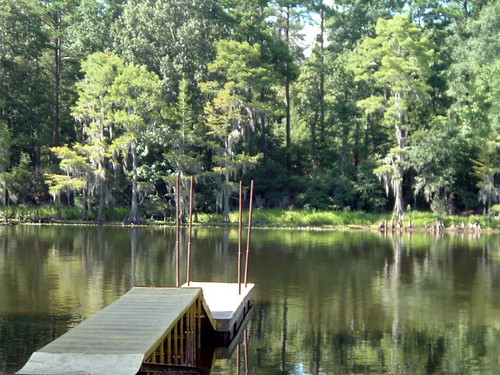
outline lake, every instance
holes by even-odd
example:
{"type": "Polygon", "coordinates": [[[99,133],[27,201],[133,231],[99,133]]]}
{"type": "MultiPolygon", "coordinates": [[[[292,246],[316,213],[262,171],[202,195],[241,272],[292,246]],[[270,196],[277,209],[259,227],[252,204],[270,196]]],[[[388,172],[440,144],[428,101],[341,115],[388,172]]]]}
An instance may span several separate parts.
{"type": "MultiPolygon", "coordinates": [[[[214,360],[212,374],[498,374],[500,367],[500,235],[426,234],[384,234],[368,232],[253,230],[249,280],[256,284],[253,314],[247,330],[247,338],[229,358],[214,360]]],[[[175,230],[171,228],[138,228],[83,226],[0,226],[0,371],[17,371],[36,350],[112,302],[133,286],[175,286],[175,230]]],[[[193,239],[192,280],[230,282],[237,281],[238,234],[236,229],[195,228],[193,239]]],[[[182,255],[182,281],[186,277],[182,255]]],[[[182,240],[184,254],[187,247],[185,235],[182,240]]]]}

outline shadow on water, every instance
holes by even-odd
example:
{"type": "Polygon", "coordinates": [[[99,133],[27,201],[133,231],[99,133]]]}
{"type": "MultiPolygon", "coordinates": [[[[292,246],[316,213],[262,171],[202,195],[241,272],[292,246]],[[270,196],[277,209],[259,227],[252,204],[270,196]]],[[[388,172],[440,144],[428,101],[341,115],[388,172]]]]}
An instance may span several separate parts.
{"type": "MultiPolygon", "coordinates": [[[[362,232],[255,231],[252,235],[252,255],[249,280],[256,284],[253,315],[246,339],[228,355],[208,353],[210,373],[224,375],[239,373],[260,374],[406,374],[495,374],[500,363],[500,235],[473,236],[458,234],[384,234],[362,232]]],[[[113,301],[135,285],[152,286],[175,286],[175,230],[166,228],[18,227],[0,228],[0,371],[17,371],[33,352],[113,301]]],[[[193,279],[234,283],[237,276],[237,231],[197,228],[193,237],[193,279]]],[[[181,279],[185,280],[185,256],[181,261],[181,279]]],[[[187,241],[185,232],[181,239],[184,247],[187,241]]]]}
{"type": "Polygon", "coordinates": [[[249,374],[249,334],[250,330],[248,326],[252,313],[250,312],[238,333],[228,347],[216,347],[207,343],[201,347],[197,355],[198,360],[195,366],[160,365],[155,367],[155,365],[148,365],[148,370],[139,371],[137,375],[159,375],[166,374],[171,375],[175,374],[192,375],[210,375],[217,360],[228,360],[234,356],[236,359],[236,374],[249,374]]]}

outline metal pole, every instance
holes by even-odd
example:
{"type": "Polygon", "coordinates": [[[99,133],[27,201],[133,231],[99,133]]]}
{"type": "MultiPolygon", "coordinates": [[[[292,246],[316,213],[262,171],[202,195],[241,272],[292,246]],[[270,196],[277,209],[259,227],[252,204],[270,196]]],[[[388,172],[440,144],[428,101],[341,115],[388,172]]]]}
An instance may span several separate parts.
{"type": "Polygon", "coordinates": [[[251,181],[250,195],[249,212],[248,227],[247,242],[246,251],[245,266],[245,270],[244,283],[246,289],[248,281],[249,263],[250,253],[251,231],[252,226],[253,204],[254,186],[254,182],[252,179],[251,181]]]}
{"type": "Polygon", "coordinates": [[[175,251],[176,258],[175,263],[176,261],[176,287],[180,287],[180,171],[177,176],[176,185],[176,253],[175,251]]]}
{"type": "Polygon", "coordinates": [[[242,216],[243,188],[242,181],[240,181],[239,200],[239,232],[238,253],[238,290],[240,295],[241,293],[241,287],[242,277],[241,273],[242,263],[242,216]]]}
{"type": "Polygon", "coordinates": [[[191,261],[192,239],[192,217],[193,211],[194,189],[194,178],[195,177],[191,176],[190,189],[190,195],[189,218],[189,232],[188,241],[187,264],[187,283],[188,287],[190,285],[191,277],[191,261]]]}

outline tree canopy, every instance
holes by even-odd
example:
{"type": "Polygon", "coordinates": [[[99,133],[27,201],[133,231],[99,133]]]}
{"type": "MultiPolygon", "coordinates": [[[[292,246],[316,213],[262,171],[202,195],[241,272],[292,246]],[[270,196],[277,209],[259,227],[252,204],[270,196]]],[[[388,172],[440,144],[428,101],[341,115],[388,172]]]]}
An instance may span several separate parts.
{"type": "Polygon", "coordinates": [[[105,221],[108,206],[129,206],[128,222],[141,222],[143,216],[164,218],[172,213],[174,176],[196,176],[200,197],[196,208],[208,212],[221,211],[227,220],[236,200],[233,188],[238,180],[256,180],[257,205],[264,207],[378,211],[392,211],[398,221],[407,207],[438,212],[488,212],[500,199],[500,105],[498,101],[500,82],[500,5],[494,1],[469,2],[453,1],[433,3],[418,0],[378,1],[309,1],[232,0],[160,1],[104,0],[16,1],[0,0],[0,205],[28,203],[38,205],[57,201],[82,208],[82,217],[105,221]]]}

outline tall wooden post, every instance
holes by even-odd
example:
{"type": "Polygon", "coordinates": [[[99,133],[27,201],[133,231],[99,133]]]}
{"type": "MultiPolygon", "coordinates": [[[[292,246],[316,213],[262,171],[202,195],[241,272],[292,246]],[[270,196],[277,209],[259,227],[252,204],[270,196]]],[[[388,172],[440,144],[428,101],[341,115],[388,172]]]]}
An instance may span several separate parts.
{"type": "Polygon", "coordinates": [[[189,229],[188,240],[187,263],[187,283],[188,287],[190,285],[191,277],[191,261],[192,239],[192,220],[193,212],[194,190],[194,178],[195,177],[191,176],[190,187],[190,194],[189,217],[189,229]]]}
{"type": "Polygon", "coordinates": [[[241,287],[242,277],[241,273],[242,265],[242,216],[243,194],[243,190],[242,181],[240,181],[239,200],[239,229],[238,256],[238,291],[240,295],[241,293],[241,287]]]}
{"type": "Polygon", "coordinates": [[[180,171],[177,176],[176,187],[176,249],[175,254],[176,260],[175,258],[176,270],[176,287],[180,287],[180,171]]]}
{"type": "Polygon", "coordinates": [[[244,283],[246,289],[248,282],[249,264],[250,254],[251,232],[252,225],[253,205],[254,186],[254,182],[255,181],[251,180],[250,194],[249,201],[250,201],[249,206],[249,214],[248,225],[247,242],[246,251],[245,264],[245,268],[244,283]]]}

